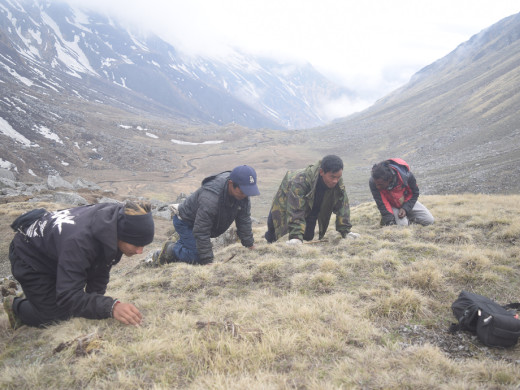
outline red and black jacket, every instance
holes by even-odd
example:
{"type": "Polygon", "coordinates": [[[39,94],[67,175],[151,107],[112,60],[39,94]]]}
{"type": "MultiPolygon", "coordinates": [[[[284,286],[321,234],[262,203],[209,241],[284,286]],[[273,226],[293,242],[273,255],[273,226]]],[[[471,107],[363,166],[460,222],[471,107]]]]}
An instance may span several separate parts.
{"type": "Polygon", "coordinates": [[[383,223],[387,225],[395,223],[395,219],[391,208],[403,208],[407,214],[412,210],[419,196],[419,189],[414,176],[410,171],[409,165],[403,160],[398,158],[388,159],[389,167],[394,171],[394,178],[388,188],[381,191],[377,189],[373,178],[370,178],[369,183],[371,192],[383,219],[383,223]]]}

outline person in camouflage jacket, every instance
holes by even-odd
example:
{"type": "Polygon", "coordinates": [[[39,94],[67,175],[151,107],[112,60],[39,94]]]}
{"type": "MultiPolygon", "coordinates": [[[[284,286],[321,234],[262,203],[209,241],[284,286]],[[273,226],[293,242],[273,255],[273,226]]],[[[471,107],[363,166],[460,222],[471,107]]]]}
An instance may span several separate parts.
{"type": "Polygon", "coordinates": [[[287,172],[273,200],[268,219],[268,230],[265,234],[266,241],[272,243],[288,233],[289,237],[288,243],[294,244],[312,240],[314,236],[314,230],[317,221],[319,228],[319,239],[323,238],[327,229],[332,212],[336,213],[336,229],[344,238],[349,234],[354,237],[359,236],[355,233],[350,233],[351,227],[349,202],[342,179],[343,163],[339,156],[329,155],[316,163],[300,170],[287,172]]]}

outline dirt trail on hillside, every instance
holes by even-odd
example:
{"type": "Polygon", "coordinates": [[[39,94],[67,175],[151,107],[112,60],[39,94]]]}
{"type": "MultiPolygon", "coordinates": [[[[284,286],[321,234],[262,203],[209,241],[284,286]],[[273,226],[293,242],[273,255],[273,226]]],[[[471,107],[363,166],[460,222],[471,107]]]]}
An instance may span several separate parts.
{"type": "MultiPolygon", "coordinates": [[[[145,189],[146,185],[142,182],[162,183],[167,182],[171,183],[180,181],[194,175],[199,168],[194,162],[198,160],[203,160],[225,156],[232,156],[234,161],[238,161],[241,159],[233,156],[238,156],[246,155],[252,151],[250,150],[258,149],[259,144],[264,144],[275,141],[273,137],[267,136],[264,135],[265,140],[257,140],[251,145],[244,146],[234,149],[231,154],[230,151],[225,151],[194,157],[186,160],[186,169],[173,176],[167,175],[150,177],[148,173],[143,173],[143,176],[132,178],[127,178],[119,180],[107,180],[99,181],[98,184],[107,184],[112,187],[117,187],[115,183],[129,183],[136,182],[139,184],[128,185],[127,188],[128,192],[145,189]]],[[[271,151],[278,155],[278,153],[275,149],[271,149],[271,151]]]]}

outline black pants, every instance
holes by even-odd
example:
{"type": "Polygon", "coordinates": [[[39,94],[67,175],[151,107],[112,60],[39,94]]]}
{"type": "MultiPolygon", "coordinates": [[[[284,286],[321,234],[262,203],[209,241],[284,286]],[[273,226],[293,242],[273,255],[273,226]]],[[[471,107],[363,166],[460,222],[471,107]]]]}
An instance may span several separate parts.
{"type": "Polygon", "coordinates": [[[22,259],[16,256],[13,242],[11,242],[9,253],[12,274],[20,284],[26,297],[24,298],[15,298],[13,302],[13,311],[23,324],[38,327],[48,325],[61,320],[65,320],[71,317],[68,311],[57,306],[56,301],[56,276],[47,274],[36,270],[22,259]]]}
{"type": "Polygon", "coordinates": [[[306,226],[303,238],[306,241],[310,241],[314,238],[316,222],[317,222],[317,216],[313,216],[311,215],[306,218],[306,226]]]}
{"type": "Polygon", "coordinates": [[[273,221],[271,212],[270,211],[267,220],[267,227],[268,229],[264,236],[268,243],[272,243],[276,241],[275,237],[275,229],[273,221]]]}

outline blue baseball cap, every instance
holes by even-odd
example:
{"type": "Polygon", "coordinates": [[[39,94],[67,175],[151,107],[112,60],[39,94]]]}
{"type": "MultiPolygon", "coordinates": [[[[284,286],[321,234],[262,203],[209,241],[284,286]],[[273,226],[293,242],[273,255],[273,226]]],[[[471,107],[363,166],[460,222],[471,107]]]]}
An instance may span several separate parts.
{"type": "Polygon", "coordinates": [[[255,170],[251,167],[247,165],[242,165],[234,168],[230,174],[229,178],[233,183],[237,184],[242,192],[247,196],[255,196],[260,194],[259,190],[257,186],[257,176],[255,170]]]}

